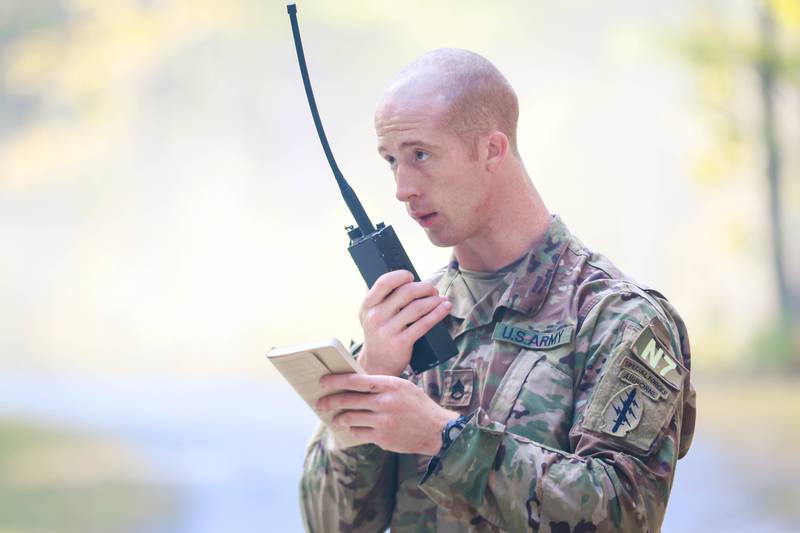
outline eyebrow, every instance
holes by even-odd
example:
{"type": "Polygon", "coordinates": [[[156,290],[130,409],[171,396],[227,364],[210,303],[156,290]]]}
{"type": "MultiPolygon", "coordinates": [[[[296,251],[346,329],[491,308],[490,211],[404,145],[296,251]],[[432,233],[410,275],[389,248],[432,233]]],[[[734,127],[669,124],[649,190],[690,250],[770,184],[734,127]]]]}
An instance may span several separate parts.
{"type": "MultiPolygon", "coordinates": [[[[438,148],[438,146],[430,144],[420,140],[408,140],[410,141],[405,141],[400,144],[400,148],[401,150],[410,146],[419,146],[424,148],[433,149],[438,148]]],[[[387,151],[382,145],[377,148],[379,153],[387,151]]]]}

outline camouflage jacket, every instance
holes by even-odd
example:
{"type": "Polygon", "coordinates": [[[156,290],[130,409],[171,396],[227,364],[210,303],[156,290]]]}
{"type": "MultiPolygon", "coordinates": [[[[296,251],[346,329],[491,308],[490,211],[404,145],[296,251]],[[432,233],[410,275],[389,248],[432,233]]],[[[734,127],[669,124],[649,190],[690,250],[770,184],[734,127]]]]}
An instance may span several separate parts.
{"type": "Polygon", "coordinates": [[[544,237],[496,287],[475,304],[468,299],[454,260],[432,280],[455,303],[446,321],[460,354],[436,368],[410,378],[445,408],[474,416],[442,456],[434,473],[422,481],[431,457],[387,452],[371,443],[342,450],[330,445],[325,426],[320,426],[308,447],[300,489],[304,525],[308,531],[441,531],[539,531],[568,532],[660,530],[678,458],[688,451],[694,430],[695,395],[689,379],[690,351],[684,322],[661,294],[633,282],[602,256],[591,252],[571,234],[559,217],[554,217],[544,237]]]}

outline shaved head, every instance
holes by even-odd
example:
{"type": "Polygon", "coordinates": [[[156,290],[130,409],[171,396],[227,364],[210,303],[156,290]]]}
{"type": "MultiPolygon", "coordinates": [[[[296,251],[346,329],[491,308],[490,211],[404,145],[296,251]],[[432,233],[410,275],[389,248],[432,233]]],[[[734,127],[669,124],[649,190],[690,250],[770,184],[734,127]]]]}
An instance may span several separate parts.
{"type": "Polygon", "coordinates": [[[379,105],[379,110],[386,105],[422,100],[441,109],[440,123],[465,142],[473,157],[477,157],[477,140],[479,136],[495,131],[502,131],[508,139],[511,152],[518,157],[516,133],[519,110],[517,96],[507,80],[493,64],[481,55],[463,49],[441,48],[425,54],[403,69],[388,86],[379,105]]]}
{"type": "Polygon", "coordinates": [[[406,67],[392,80],[378,104],[374,118],[378,154],[389,164],[395,183],[395,197],[404,204],[409,215],[422,227],[433,245],[454,247],[454,254],[463,268],[492,273],[522,255],[550,223],[550,216],[527,172],[517,147],[518,99],[510,84],[493,64],[478,54],[463,49],[436,49],[422,56],[406,67]]]}

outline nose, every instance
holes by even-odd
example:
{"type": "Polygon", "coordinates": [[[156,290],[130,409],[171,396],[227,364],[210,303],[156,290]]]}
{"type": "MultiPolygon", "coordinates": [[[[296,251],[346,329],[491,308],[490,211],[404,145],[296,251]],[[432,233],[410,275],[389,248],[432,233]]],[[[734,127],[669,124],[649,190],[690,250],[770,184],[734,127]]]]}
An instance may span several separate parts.
{"type": "Polygon", "coordinates": [[[395,168],[395,176],[396,188],[395,195],[396,199],[402,202],[407,202],[414,197],[419,196],[419,191],[416,178],[411,170],[399,164],[395,168]]]}

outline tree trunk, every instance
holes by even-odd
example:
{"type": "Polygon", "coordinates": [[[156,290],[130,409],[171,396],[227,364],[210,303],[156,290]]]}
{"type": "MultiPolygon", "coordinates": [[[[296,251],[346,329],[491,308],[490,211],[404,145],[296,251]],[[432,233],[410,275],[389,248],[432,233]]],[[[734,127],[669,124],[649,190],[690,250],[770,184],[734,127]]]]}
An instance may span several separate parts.
{"type": "Polygon", "coordinates": [[[777,287],[781,326],[786,331],[790,326],[792,311],[792,304],[784,267],[783,238],[783,229],[780,199],[781,171],[781,154],[776,130],[774,105],[776,78],[777,52],[775,46],[775,26],[770,7],[762,4],[759,14],[759,25],[761,40],[761,56],[756,66],[759,75],[761,100],[763,116],[763,136],[766,158],[766,171],[768,183],[769,209],[773,264],[777,287]]]}

